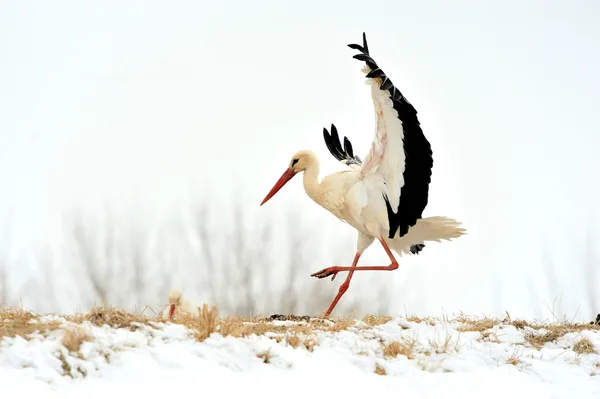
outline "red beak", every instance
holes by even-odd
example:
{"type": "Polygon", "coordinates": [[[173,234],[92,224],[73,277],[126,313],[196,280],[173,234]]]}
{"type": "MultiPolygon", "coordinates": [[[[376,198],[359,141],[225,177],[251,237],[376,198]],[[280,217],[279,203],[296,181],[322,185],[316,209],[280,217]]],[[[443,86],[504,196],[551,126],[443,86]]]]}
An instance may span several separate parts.
{"type": "Polygon", "coordinates": [[[263,200],[260,205],[262,206],[265,203],[272,197],[290,180],[295,176],[296,172],[293,171],[293,169],[288,168],[282,175],[270,191],[263,200]]]}
{"type": "Polygon", "coordinates": [[[170,321],[173,317],[175,310],[176,307],[175,304],[171,304],[170,306],[169,315],[169,319],[170,321]]]}

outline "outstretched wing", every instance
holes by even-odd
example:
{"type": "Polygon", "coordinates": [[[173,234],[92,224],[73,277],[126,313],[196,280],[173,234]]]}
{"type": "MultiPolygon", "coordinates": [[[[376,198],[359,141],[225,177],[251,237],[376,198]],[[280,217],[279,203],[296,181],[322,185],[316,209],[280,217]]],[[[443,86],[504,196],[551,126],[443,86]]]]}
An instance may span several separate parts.
{"type": "Polygon", "coordinates": [[[400,238],[407,233],[409,228],[416,224],[428,202],[428,192],[433,163],[431,147],[420,126],[416,110],[397,88],[369,54],[365,33],[363,33],[363,45],[349,44],[350,48],[360,51],[354,58],[367,63],[362,70],[367,76],[367,84],[371,86],[371,90],[376,117],[376,127],[375,136],[368,154],[365,158],[360,174],[361,181],[375,174],[385,182],[385,192],[382,193],[386,203],[389,226],[389,238],[393,238],[398,230],[400,238]]]}
{"type": "Polygon", "coordinates": [[[323,130],[324,140],[329,151],[337,160],[347,165],[362,165],[362,162],[360,158],[354,154],[351,142],[344,136],[344,146],[342,147],[336,127],[332,123],[331,128],[331,135],[325,127],[323,130]]]}

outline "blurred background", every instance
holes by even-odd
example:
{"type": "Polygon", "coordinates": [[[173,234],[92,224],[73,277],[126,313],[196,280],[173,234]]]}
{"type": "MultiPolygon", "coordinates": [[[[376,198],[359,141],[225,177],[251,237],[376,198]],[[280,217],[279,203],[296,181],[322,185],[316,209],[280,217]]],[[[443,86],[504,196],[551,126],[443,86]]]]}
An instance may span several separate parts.
{"type": "MultiPolygon", "coordinates": [[[[310,148],[321,158],[321,176],[344,168],[326,150],[321,129],[335,123],[341,134],[349,137],[358,155],[365,156],[373,136],[374,114],[369,91],[349,43],[358,43],[366,31],[371,54],[418,110],[422,126],[434,150],[434,170],[426,216],[444,215],[462,221],[469,234],[451,243],[429,244],[420,255],[402,257],[397,271],[356,273],[335,315],[378,313],[433,315],[464,313],[547,319],[557,317],[589,322],[600,310],[599,145],[597,118],[600,101],[599,3],[594,1],[369,1],[170,1],[4,1],[0,2],[0,303],[46,312],[84,311],[101,302],[133,309],[166,304],[169,291],[177,287],[192,301],[217,304],[222,314],[324,313],[344,278],[316,280],[310,274],[325,267],[352,263],[357,233],[311,201],[296,178],[265,206],[258,206],[298,149],[310,148]]],[[[388,264],[387,256],[379,245],[370,247],[360,263],[388,264]]]]}

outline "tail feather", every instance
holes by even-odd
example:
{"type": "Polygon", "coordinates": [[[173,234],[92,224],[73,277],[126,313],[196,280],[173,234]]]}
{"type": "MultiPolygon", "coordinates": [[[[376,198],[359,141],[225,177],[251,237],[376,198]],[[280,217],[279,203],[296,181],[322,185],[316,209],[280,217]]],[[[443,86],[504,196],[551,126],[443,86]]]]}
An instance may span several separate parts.
{"type": "Polygon", "coordinates": [[[461,223],[451,218],[440,216],[436,216],[419,219],[416,225],[410,228],[407,234],[400,238],[396,238],[389,241],[390,247],[401,255],[408,253],[417,254],[422,250],[426,242],[440,242],[443,240],[451,241],[454,239],[466,234],[466,229],[460,227],[461,223]]]}

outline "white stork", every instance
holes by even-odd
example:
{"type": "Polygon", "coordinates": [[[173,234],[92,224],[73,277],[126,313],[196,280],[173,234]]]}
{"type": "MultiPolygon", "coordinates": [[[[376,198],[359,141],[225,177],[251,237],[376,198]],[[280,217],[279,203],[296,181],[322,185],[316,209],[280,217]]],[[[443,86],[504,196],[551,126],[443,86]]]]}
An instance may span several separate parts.
{"type": "Polygon", "coordinates": [[[348,275],[325,315],[329,315],[348,288],[354,271],[367,270],[395,270],[399,266],[391,250],[401,256],[405,253],[417,254],[423,249],[426,241],[451,240],[467,233],[456,220],[445,217],[422,217],[422,213],[428,202],[428,191],[433,165],[431,146],[423,133],[414,107],[393,84],[369,53],[365,33],[363,33],[363,45],[351,44],[347,46],[361,52],[352,58],[367,62],[362,70],[366,75],[366,83],[370,86],[376,117],[376,127],[374,139],[364,162],[354,154],[351,142],[344,136],[343,148],[335,126],[331,124],[331,135],[326,129],[322,130],[329,153],[351,169],[331,174],[319,181],[319,161],[311,150],[302,150],[294,154],[287,169],[262,201],[261,206],[273,196],[291,179],[299,172],[304,172],[303,183],[307,195],[318,204],[358,231],[357,250],[351,266],[331,266],[311,275],[320,278],[331,276],[334,280],[338,272],[349,271],[348,275]],[[387,266],[357,266],[361,254],[372,244],[375,239],[379,240],[392,262],[387,266]]]}

